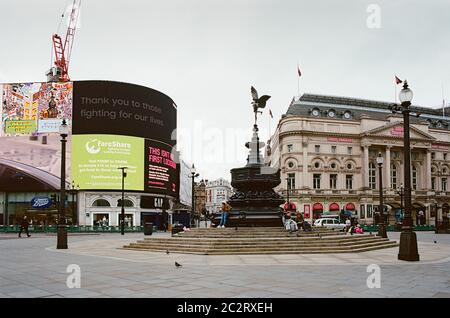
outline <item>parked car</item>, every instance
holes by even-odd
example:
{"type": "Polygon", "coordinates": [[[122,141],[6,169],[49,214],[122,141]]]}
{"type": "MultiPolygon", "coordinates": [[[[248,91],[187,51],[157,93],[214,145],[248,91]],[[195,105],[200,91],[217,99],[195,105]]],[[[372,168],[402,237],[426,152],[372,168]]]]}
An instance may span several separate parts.
{"type": "Polygon", "coordinates": [[[317,219],[314,223],[314,226],[321,227],[328,227],[334,229],[342,230],[347,226],[343,223],[339,223],[339,220],[331,218],[319,218],[321,219],[317,219]]]}

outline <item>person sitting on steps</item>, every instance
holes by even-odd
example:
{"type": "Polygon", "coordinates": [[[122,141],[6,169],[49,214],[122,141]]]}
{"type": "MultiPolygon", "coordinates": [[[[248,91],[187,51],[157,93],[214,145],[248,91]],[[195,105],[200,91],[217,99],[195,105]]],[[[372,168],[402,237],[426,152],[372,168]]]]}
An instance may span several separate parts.
{"type": "Polygon", "coordinates": [[[222,209],[221,207],[222,212],[221,219],[219,225],[218,224],[217,228],[225,228],[226,223],[228,219],[229,211],[231,211],[231,207],[226,201],[222,201],[222,209]]]}

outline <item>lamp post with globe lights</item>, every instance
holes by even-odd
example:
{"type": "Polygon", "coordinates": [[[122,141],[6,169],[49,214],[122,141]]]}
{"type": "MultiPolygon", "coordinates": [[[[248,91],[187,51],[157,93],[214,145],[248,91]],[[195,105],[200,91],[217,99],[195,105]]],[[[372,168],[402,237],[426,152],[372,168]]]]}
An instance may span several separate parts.
{"type": "Polygon", "coordinates": [[[62,123],[59,128],[59,132],[61,137],[61,161],[60,192],[59,213],[59,217],[57,229],[57,249],[68,249],[67,240],[67,231],[65,213],[65,206],[66,184],[66,175],[65,171],[66,167],[66,147],[67,139],[69,132],[69,128],[65,119],[63,119],[62,123]]]}
{"type": "Polygon", "coordinates": [[[383,196],[383,192],[382,171],[382,167],[384,162],[384,158],[382,156],[381,151],[378,155],[376,160],[379,168],[379,218],[378,231],[378,235],[384,238],[387,238],[387,234],[385,220],[384,207],[383,196]]]}
{"type": "MultiPolygon", "coordinates": [[[[199,175],[200,174],[196,173],[196,170],[194,163],[191,168],[191,176],[190,176],[192,179],[192,202],[191,213],[191,217],[193,218],[195,214],[195,191],[194,193],[195,187],[195,178],[199,176],[199,175]]],[[[197,225],[199,226],[199,220],[197,225]]],[[[191,223],[192,225],[192,222],[191,223]]]]}
{"type": "MultiPolygon", "coordinates": [[[[407,82],[405,79],[403,87],[399,94],[400,105],[394,104],[391,108],[393,113],[403,113],[404,137],[404,192],[405,206],[404,219],[402,223],[402,231],[400,237],[400,244],[398,258],[399,260],[412,261],[419,261],[420,258],[418,253],[417,238],[416,234],[413,230],[412,223],[412,217],[411,213],[412,209],[411,194],[411,167],[410,144],[410,127],[411,103],[413,96],[413,92],[409,87],[407,82]]],[[[414,114],[418,117],[418,113],[414,114]]]]}

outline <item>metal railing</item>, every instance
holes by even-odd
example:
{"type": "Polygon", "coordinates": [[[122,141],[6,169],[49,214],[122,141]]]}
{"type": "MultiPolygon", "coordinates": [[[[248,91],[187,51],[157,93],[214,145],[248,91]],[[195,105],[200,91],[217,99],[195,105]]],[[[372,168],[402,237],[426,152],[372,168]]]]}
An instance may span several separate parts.
{"type": "MultiPolygon", "coordinates": [[[[121,229],[120,226],[84,226],[68,225],[66,230],[70,233],[120,233],[121,229]]],[[[31,233],[57,233],[57,226],[55,225],[53,226],[29,226],[28,230],[31,233]]],[[[20,230],[20,225],[11,225],[9,226],[0,226],[0,232],[9,233],[18,233],[20,230]]],[[[125,227],[125,232],[143,232],[145,226],[131,226],[129,227],[125,227]]],[[[154,227],[154,231],[157,229],[154,227]]]]}

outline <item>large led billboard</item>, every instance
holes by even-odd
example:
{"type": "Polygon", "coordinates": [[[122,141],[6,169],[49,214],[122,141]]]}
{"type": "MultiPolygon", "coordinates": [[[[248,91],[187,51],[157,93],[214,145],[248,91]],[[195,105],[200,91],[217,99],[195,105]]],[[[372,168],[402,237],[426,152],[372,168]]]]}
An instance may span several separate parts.
{"type": "Polygon", "coordinates": [[[113,135],[72,135],[72,146],[74,150],[72,157],[72,177],[82,189],[87,189],[98,190],[109,189],[118,190],[122,189],[122,173],[119,167],[127,167],[127,175],[124,181],[124,186],[126,190],[144,191],[144,167],[143,163],[144,151],[144,138],[113,135]]]}
{"type": "Polygon", "coordinates": [[[172,134],[176,127],[176,105],[170,97],[158,91],[146,87],[118,82],[100,81],[79,81],[74,83],[73,134],[113,134],[140,137],[164,142],[171,145],[175,144],[172,134]]]}
{"type": "Polygon", "coordinates": [[[26,135],[38,133],[48,133],[57,132],[62,119],[64,118],[70,123],[72,115],[73,82],[65,83],[22,83],[0,84],[1,118],[3,133],[10,135],[26,135]]]}
{"type": "Polygon", "coordinates": [[[121,173],[118,167],[128,167],[125,182],[125,190],[164,194],[176,196],[179,189],[179,170],[172,152],[175,142],[176,116],[177,106],[170,97],[158,91],[138,85],[107,81],[75,81],[66,83],[30,83],[0,84],[0,97],[1,129],[0,148],[7,144],[14,161],[21,153],[31,160],[21,161],[57,175],[56,163],[61,159],[56,159],[60,145],[58,132],[62,119],[67,119],[70,128],[67,166],[71,168],[68,177],[83,190],[121,190],[121,173]],[[47,145],[41,145],[28,139],[27,135],[46,135],[47,145]],[[52,158],[50,164],[45,160],[39,159],[48,155],[52,158]]]}

